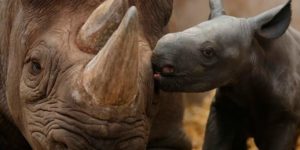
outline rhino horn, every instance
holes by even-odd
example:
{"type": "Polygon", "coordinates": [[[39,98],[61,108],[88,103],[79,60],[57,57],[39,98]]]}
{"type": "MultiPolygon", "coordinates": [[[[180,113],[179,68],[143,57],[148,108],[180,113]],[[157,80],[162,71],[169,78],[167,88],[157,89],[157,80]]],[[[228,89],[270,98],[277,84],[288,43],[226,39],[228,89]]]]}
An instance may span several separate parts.
{"type": "Polygon", "coordinates": [[[122,20],[126,12],[129,7],[128,2],[123,0],[107,0],[98,7],[90,16],[80,30],[77,36],[77,37],[76,41],[79,48],[83,51],[89,53],[96,54],[105,44],[114,31],[115,31],[122,20]]]}
{"type": "Polygon", "coordinates": [[[129,4],[131,5],[135,5],[137,8],[139,13],[139,17],[141,24],[141,28],[143,28],[144,35],[147,40],[149,43],[151,48],[154,49],[155,46],[158,40],[166,33],[167,29],[166,27],[169,22],[170,17],[171,17],[173,6],[173,0],[129,0],[129,4]]]}
{"type": "Polygon", "coordinates": [[[209,3],[211,12],[210,13],[209,19],[212,19],[226,14],[224,9],[223,6],[223,1],[221,0],[210,0],[209,3]]]}
{"type": "Polygon", "coordinates": [[[87,92],[93,99],[96,103],[102,105],[117,106],[127,104],[133,101],[137,95],[138,87],[138,61],[139,63],[138,55],[139,57],[138,44],[139,28],[138,17],[136,8],[133,5],[127,12],[125,16],[117,30],[116,30],[108,41],[98,54],[88,63],[83,73],[83,78],[82,82],[84,87],[87,92]]]}

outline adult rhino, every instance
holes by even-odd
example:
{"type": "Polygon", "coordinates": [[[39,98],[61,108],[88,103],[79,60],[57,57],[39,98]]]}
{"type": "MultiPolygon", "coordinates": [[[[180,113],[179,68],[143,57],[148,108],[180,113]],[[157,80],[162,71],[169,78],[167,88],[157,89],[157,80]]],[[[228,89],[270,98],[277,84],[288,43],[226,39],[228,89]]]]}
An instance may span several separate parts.
{"type": "Polygon", "coordinates": [[[0,68],[0,149],[34,149],[38,150],[49,149],[113,150],[172,149],[190,149],[190,145],[182,131],[182,103],[174,101],[179,96],[169,94],[155,95],[150,61],[151,51],[157,40],[163,33],[164,27],[167,23],[172,9],[172,0],[128,0],[70,0],[0,0],[0,8],[0,68]]]}
{"type": "Polygon", "coordinates": [[[155,76],[159,83],[161,88],[168,91],[184,91],[189,92],[206,91],[214,88],[218,88],[215,98],[212,104],[205,135],[204,150],[244,150],[248,148],[246,142],[248,137],[253,137],[259,149],[264,150],[290,150],[295,149],[300,123],[300,63],[299,59],[300,55],[300,33],[291,27],[289,27],[292,13],[290,0],[285,4],[267,11],[254,17],[246,18],[238,18],[226,15],[221,0],[210,0],[211,8],[211,19],[182,32],[166,35],[159,41],[153,55],[153,61],[154,65],[157,69],[155,76]]]}

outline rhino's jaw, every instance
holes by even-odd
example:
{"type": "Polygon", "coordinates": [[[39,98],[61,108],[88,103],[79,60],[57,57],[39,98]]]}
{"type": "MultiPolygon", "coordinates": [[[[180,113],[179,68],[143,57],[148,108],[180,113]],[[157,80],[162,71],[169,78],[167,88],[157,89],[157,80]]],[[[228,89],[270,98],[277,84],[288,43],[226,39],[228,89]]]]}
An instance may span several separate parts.
{"type": "MultiPolygon", "coordinates": [[[[42,139],[41,134],[37,131],[33,132],[32,134],[34,141],[40,145],[48,145],[46,149],[56,150],[58,147],[66,149],[76,150],[76,149],[80,150],[87,149],[99,149],[116,150],[120,149],[125,150],[129,149],[136,150],[144,149],[147,142],[145,135],[145,130],[143,126],[138,127],[138,125],[134,126],[132,124],[120,123],[111,123],[104,125],[98,124],[98,133],[94,132],[90,135],[83,132],[92,132],[85,128],[84,129],[74,130],[74,128],[77,128],[76,125],[68,124],[63,122],[55,121],[54,120],[53,124],[57,123],[58,124],[66,124],[63,126],[57,126],[56,129],[51,129],[49,134],[45,138],[46,140],[42,139]],[[115,135],[112,137],[108,137],[101,135],[104,134],[99,132],[109,132],[110,135],[115,135]],[[130,126],[130,128],[120,127],[121,126],[130,126]],[[116,126],[116,128],[112,129],[111,125],[112,126],[116,126]]],[[[142,122],[138,124],[143,124],[142,122]]],[[[44,148],[46,146],[41,146],[44,148]]],[[[63,119],[67,120],[66,118],[63,119]]]]}
{"type": "Polygon", "coordinates": [[[126,149],[135,149],[137,150],[144,149],[147,141],[148,126],[148,122],[145,116],[135,116],[124,118],[120,118],[119,122],[115,119],[112,120],[100,119],[88,114],[91,112],[84,112],[84,110],[76,110],[74,107],[67,109],[66,105],[64,110],[51,110],[47,113],[40,108],[38,111],[34,112],[32,116],[34,116],[32,120],[28,120],[29,127],[34,143],[39,143],[43,149],[55,149],[59,148],[76,150],[89,149],[105,149],[109,150],[126,149]],[[37,118],[43,121],[39,122],[37,118]],[[49,122],[44,121],[45,120],[49,120],[49,122]]]}

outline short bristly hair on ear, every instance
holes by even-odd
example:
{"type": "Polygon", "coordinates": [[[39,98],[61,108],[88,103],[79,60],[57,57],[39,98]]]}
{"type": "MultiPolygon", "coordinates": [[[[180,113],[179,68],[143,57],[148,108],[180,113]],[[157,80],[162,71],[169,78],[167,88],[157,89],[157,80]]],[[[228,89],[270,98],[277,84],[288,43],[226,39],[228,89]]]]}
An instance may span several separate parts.
{"type": "Polygon", "coordinates": [[[291,22],[291,18],[292,14],[291,5],[292,0],[290,0],[284,5],[282,5],[272,9],[254,17],[250,18],[249,19],[249,20],[257,35],[263,38],[269,39],[273,39],[278,38],[284,34],[288,28],[291,22]]]}

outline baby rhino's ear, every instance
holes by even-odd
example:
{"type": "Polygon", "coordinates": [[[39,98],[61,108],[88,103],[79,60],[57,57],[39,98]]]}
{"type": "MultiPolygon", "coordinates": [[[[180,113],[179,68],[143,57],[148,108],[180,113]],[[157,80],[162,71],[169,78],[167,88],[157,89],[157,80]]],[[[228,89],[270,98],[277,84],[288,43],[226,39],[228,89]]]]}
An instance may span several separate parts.
{"type": "Polygon", "coordinates": [[[282,5],[267,11],[257,16],[253,17],[249,19],[256,33],[257,34],[262,37],[268,39],[273,39],[278,38],[285,33],[289,26],[290,25],[292,12],[291,7],[291,0],[290,0],[284,5],[282,5]]]}

